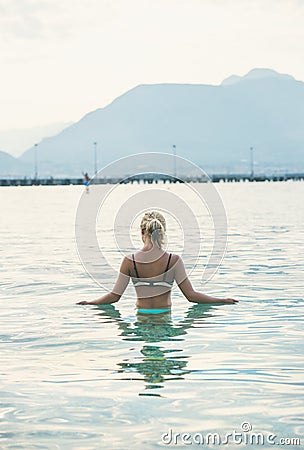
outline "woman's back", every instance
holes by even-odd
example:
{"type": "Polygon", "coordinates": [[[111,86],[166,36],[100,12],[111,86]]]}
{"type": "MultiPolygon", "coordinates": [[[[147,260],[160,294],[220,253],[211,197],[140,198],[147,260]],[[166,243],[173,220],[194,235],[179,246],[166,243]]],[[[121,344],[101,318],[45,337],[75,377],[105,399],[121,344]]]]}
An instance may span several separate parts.
{"type": "Polygon", "coordinates": [[[141,250],[129,257],[129,272],[136,290],[137,296],[137,307],[149,309],[167,307],[171,305],[171,291],[174,280],[174,264],[176,263],[178,256],[164,251],[160,249],[154,249],[149,251],[141,250]]]}

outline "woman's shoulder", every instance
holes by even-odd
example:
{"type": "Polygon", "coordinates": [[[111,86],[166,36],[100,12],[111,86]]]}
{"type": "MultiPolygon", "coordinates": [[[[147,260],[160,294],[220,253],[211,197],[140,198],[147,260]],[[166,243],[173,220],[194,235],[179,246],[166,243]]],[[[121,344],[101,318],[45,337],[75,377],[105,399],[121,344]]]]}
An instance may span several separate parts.
{"type": "Polygon", "coordinates": [[[182,261],[182,259],[180,255],[173,253],[168,253],[171,254],[171,262],[170,267],[172,266],[176,266],[177,262],[178,263],[180,264],[182,261]]]}
{"type": "Polygon", "coordinates": [[[128,263],[132,262],[133,258],[135,258],[136,252],[132,253],[129,253],[124,255],[123,261],[126,263],[128,263]]]}
{"type": "MultiPolygon", "coordinates": [[[[124,259],[127,262],[132,262],[134,258],[135,262],[146,259],[146,253],[148,252],[143,252],[142,250],[138,250],[131,253],[125,254],[124,259]]],[[[160,253],[160,257],[164,256],[171,259],[173,261],[171,262],[176,262],[179,260],[181,260],[181,257],[177,254],[173,253],[169,251],[164,251],[161,255],[160,253]]]]}
{"type": "Polygon", "coordinates": [[[168,256],[172,255],[171,256],[171,260],[175,262],[180,259],[180,256],[177,254],[171,252],[167,252],[168,256]]]}
{"type": "MultiPolygon", "coordinates": [[[[127,262],[132,262],[134,258],[136,262],[146,258],[146,253],[148,252],[144,252],[140,250],[136,251],[132,253],[125,254],[125,255],[123,259],[127,262]]],[[[170,258],[172,262],[176,262],[180,260],[182,260],[181,256],[172,252],[168,251],[164,251],[160,256],[161,257],[166,256],[164,257],[170,258]]]]}
{"type": "Polygon", "coordinates": [[[171,255],[172,258],[175,259],[181,258],[179,255],[169,251],[169,250],[165,252],[167,255],[171,255]]]}

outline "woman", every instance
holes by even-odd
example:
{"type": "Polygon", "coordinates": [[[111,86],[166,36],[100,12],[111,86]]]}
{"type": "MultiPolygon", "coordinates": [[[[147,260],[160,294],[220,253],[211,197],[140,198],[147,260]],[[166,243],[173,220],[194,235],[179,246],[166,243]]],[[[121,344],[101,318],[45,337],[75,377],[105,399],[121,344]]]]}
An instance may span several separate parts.
{"type": "Polygon", "coordinates": [[[143,244],[143,248],[139,251],[132,255],[124,258],[121,264],[119,276],[112,291],[95,300],[89,301],[82,301],[77,304],[83,305],[90,304],[95,305],[110,304],[118,301],[124,292],[131,277],[137,294],[137,301],[136,305],[139,313],[164,313],[170,311],[171,305],[171,289],[175,280],[180,289],[189,302],[204,304],[224,303],[233,304],[238,301],[230,298],[220,299],[195,291],[192,286],[187,276],[182,259],[177,255],[164,251],[162,247],[164,243],[164,239],[166,230],[166,223],[163,215],[156,211],[152,211],[144,214],[140,225],[143,244]]]}

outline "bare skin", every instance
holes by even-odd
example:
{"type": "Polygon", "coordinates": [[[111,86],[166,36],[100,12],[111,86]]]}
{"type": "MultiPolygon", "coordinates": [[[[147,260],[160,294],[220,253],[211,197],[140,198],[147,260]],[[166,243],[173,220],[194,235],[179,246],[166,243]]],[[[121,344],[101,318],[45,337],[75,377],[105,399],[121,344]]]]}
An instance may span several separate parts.
{"type": "MultiPolygon", "coordinates": [[[[172,254],[170,266],[168,273],[168,280],[175,280],[184,296],[190,302],[201,304],[233,304],[239,302],[231,298],[218,298],[195,291],[186,273],[183,261],[178,255],[172,254]]],[[[135,256],[137,266],[141,278],[161,277],[165,270],[169,255],[168,253],[153,245],[151,238],[147,233],[142,232],[142,239],[144,246],[135,256]]],[[[119,301],[125,290],[131,277],[136,277],[132,259],[129,257],[125,257],[122,262],[117,280],[112,291],[92,301],[83,301],[76,303],[79,305],[101,305],[115,303],[119,301]]],[[[165,288],[153,287],[136,287],[137,299],[136,307],[145,309],[159,309],[171,307],[171,289],[165,288]],[[147,297],[147,288],[152,295],[147,297]]]]}

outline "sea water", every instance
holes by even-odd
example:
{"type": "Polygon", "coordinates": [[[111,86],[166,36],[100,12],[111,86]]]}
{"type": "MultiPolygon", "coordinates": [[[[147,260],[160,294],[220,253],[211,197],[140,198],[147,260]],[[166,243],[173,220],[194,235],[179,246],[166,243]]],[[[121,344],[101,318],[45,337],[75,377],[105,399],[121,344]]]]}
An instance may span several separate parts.
{"type": "MultiPolygon", "coordinates": [[[[136,315],[134,289],[130,286],[117,304],[104,306],[76,306],[76,301],[93,299],[103,294],[114,280],[107,278],[106,261],[118,269],[122,253],[113,243],[101,251],[100,276],[104,284],[96,284],[79,258],[75,233],[75,218],[83,186],[25,187],[0,188],[1,214],[1,239],[0,256],[1,276],[0,383],[1,387],[0,422],[0,449],[108,449],[201,448],[213,444],[213,448],[276,448],[283,443],[290,448],[300,448],[298,439],[303,438],[304,425],[303,412],[303,204],[304,184],[300,182],[264,183],[228,183],[215,185],[225,205],[228,222],[228,245],[221,265],[210,281],[202,286],[200,273],[205,263],[204,244],[195,270],[191,272],[189,254],[186,263],[195,289],[220,297],[233,297],[240,301],[234,305],[196,305],[187,301],[177,288],[173,292],[172,314],[155,317],[136,315]]],[[[168,230],[170,251],[182,253],[182,233],[172,223],[168,230]]],[[[118,198],[126,199],[147,187],[140,185],[120,185],[115,191],[118,198]]],[[[187,186],[167,185],[163,188],[187,197],[187,186]]],[[[113,231],[106,220],[102,243],[111,242],[113,231]]],[[[208,225],[204,236],[207,252],[212,232],[208,225]]],[[[117,233],[130,233],[130,225],[121,223],[117,233]]],[[[88,198],[97,187],[92,185],[88,198]]]]}

